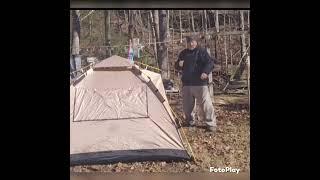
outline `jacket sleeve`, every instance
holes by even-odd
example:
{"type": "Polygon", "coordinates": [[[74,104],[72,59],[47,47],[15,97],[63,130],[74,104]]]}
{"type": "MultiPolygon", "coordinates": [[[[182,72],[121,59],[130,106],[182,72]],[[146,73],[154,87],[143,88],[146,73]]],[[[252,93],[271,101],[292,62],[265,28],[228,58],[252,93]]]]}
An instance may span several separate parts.
{"type": "Polygon", "coordinates": [[[175,63],[175,69],[178,70],[182,70],[182,67],[179,66],[179,61],[184,59],[182,58],[183,54],[183,51],[179,53],[178,59],[175,63]]]}
{"type": "Polygon", "coordinates": [[[210,56],[206,50],[204,48],[201,52],[201,57],[203,65],[204,63],[203,71],[201,72],[208,74],[210,74],[212,71],[214,67],[214,59],[211,57],[210,56]]]}

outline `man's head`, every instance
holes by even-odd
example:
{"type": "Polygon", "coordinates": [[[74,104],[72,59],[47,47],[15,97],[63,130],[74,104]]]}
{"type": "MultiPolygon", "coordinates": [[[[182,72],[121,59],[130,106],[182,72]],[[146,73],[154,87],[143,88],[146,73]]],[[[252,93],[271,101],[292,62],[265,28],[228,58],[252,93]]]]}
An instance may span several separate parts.
{"type": "Polygon", "coordinates": [[[187,43],[187,48],[191,50],[195,49],[196,48],[198,44],[197,45],[197,40],[195,36],[188,36],[186,37],[187,43]]]}

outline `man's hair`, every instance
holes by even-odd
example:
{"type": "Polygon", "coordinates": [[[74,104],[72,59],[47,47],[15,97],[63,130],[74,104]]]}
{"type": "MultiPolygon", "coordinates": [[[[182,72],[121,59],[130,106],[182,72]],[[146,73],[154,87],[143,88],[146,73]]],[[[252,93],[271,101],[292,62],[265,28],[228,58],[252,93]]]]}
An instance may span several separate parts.
{"type": "Polygon", "coordinates": [[[186,39],[187,43],[189,43],[193,41],[194,41],[198,42],[199,40],[197,36],[187,36],[186,39]]]}

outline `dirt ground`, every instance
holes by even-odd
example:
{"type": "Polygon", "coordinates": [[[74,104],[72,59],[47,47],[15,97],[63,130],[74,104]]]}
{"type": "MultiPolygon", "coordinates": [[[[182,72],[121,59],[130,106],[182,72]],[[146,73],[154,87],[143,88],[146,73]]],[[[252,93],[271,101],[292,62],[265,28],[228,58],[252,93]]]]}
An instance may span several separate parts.
{"type": "MultiPolygon", "coordinates": [[[[210,167],[225,167],[240,168],[240,172],[249,172],[250,162],[250,117],[248,109],[248,99],[246,95],[219,95],[214,97],[214,105],[217,117],[217,122],[218,128],[216,133],[212,134],[204,129],[203,123],[198,121],[196,123],[196,127],[184,127],[187,122],[182,122],[182,128],[186,134],[195,156],[196,162],[192,161],[178,162],[145,162],[123,163],[100,165],[87,165],[70,167],[70,172],[152,172],[208,172],[210,167]]],[[[180,102],[172,105],[172,107],[176,113],[180,116],[182,115],[181,106],[180,102]]]]}

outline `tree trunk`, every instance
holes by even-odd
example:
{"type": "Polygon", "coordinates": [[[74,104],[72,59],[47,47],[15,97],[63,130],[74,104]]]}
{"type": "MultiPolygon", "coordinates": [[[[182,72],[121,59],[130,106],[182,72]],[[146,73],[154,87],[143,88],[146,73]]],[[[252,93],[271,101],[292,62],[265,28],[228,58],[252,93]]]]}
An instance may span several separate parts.
{"type": "Polygon", "coordinates": [[[192,27],[192,31],[195,32],[194,20],[193,11],[192,9],[191,11],[191,19],[192,27]]]}
{"type": "Polygon", "coordinates": [[[125,27],[127,27],[129,22],[128,15],[126,14],[129,14],[129,10],[123,10],[124,16],[125,27]]]}
{"type": "Polygon", "coordinates": [[[104,11],[105,19],[105,45],[108,46],[107,49],[106,54],[107,58],[112,56],[111,49],[111,21],[111,10],[106,10],[104,11]]]}
{"type": "Polygon", "coordinates": [[[156,36],[156,30],[153,16],[152,11],[151,9],[150,11],[150,19],[152,28],[152,32],[154,43],[154,47],[153,45],[154,49],[154,54],[156,62],[158,61],[157,49],[157,45],[156,41],[157,43],[156,36]]]}
{"type": "Polygon", "coordinates": [[[182,14],[181,16],[181,10],[179,10],[179,20],[180,34],[180,43],[182,43],[182,22],[181,18],[182,14]]]}
{"type": "Polygon", "coordinates": [[[175,18],[174,14],[174,10],[173,9],[171,15],[172,13],[172,42],[174,43],[175,32],[174,29],[175,28],[174,24],[175,26],[174,22],[175,18]]]}
{"type": "MultiPolygon", "coordinates": [[[[248,30],[249,32],[250,30],[250,12],[248,9],[247,14],[248,12],[248,17],[247,21],[248,25],[247,24],[248,30]]],[[[250,48],[250,35],[248,35],[248,45],[250,48]]]]}
{"type": "MultiPolygon", "coordinates": [[[[240,80],[241,77],[243,73],[246,66],[246,62],[244,61],[242,61],[239,68],[237,68],[234,78],[236,80],[240,80]]],[[[243,32],[241,36],[241,58],[244,58],[246,51],[245,34],[244,32],[243,32]]],[[[244,12],[243,10],[240,10],[240,27],[241,31],[244,31],[244,12]]]]}
{"type": "Polygon", "coordinates": [[[215,59],[218,60],[218,55],[216,54],[218,54],[217,50],[218,52],[217,48],[218,40],[219,39],[217,34],[215,37],[215,44],[214,42],[215,50],[215,59]]]}
{"type": "MultiPolygon", "coordinates": [[[[219,14],[218,10],[215,10],[215,25],[216,31],[218,34],[219,30],[219,14]]],[[[216,35],[215,46],[215,55],[217,60],[218,58],[218,51],[217,47],[218,49],[219,35],[216,35]]],[[[222,59],[220,62],[222,68],[222,59]]]]}
{"type": "Polygon", "coordinates": [[[215,12],[215,25],[216,31],[218,34],[219,30],[219,12],[217,9],[215,12]]]}
{"type": "MultiPolygon", "coordinates": [[[[225,59],[225,67],[226,69],[225,70],[226,75],[228,71],[228,58],[227,43],[227,36],[224,36],[224,45],[225,59]]],[[[226,32],[226,14],[224,11],[224,32],[226,32]]]]}
{"type": "Polygon", "coordinates": [[[150,46],[151,42],[151,33],[152,29],[150,25],[150,19],[148,14],[147,19],[148,33],[148,43],[150,46]]]}
{"type": "Polygon", "coordinates": [[[250,30],[250,11],[248,9],[247,14],[247,20],[248,30],[250,30]]]}
{"type": "Polygon", "coordinates": [[[199,10],[199,14],[200,16],[201,22],[200,26],[199,31],[204,31],[204,24],[203,20],[204,22],[203,17],[203,11],[201,10],[199,10]]]}
{"type": "Polygon", "coordinates": [[[167,51],[167,47],[165,42],[167,41],[167,33],[168,31],[167,26],[168,20],[166,15],[167,15],[166,10],[159,10],[159,37],[160,42],[162,42],[159,46],[158,52],[159,58],[158,62],[161,69],[161,74],[163,79],[167,79],[171,78],[168,76],[170,76],[168,72],[169,72],[168,60],[167,51]]]}
{"type": "Polygon", "coordinates": [[[153,10],[154,16],[155,29],[156,31],[155,30],[157,42],[159,41],[159,10],[153,10]]]}
{"type": "Polygon", "coordinates": [[[80,18],[80,11],[78,10],[72,10],[72,55],[79,55],[80,49],[80,18]]]}
{"type": "Polygon", "coordinates": [[[248,97],[249,101],[249,114],[250,112],[250,56],[247,56],[247,66],[248,70],[247,74],[248,72],[247,77],[247,82],[248,88],[247,86],[248,90],[248,94],[249,98],[248,97]]]}
{"type": "Polygon", "coordinates": [[[170,14],[168,9],[167,11],[167,38],[170,39],[170,25],[169,27],[170,21],[170,14]]]}
{"type": "Polygon", "coordinates": [[[160,46],[159,41],[160,43],[159,30],[159,10],[153,10],[154,23],[155,27],[156,42],[155,45],[156,43],[157,53],[157,63],[159,68],[161,68],[160,64],[159,63],[159,52],[160,46]]]}
{"type": "Polygon", "coordinates": [[[210,30],[211,28],[211,23],[210,18],[211,20],[210,15],[211,15],[210,11],[207,11],[207,29],[210,30]],[[208,14],[208,12],[209,12],[209,13],[208,14]]]}
{"type": "Polygon", "coordinates": [[[134,18],[135,10],[129,10],[129,24],[128,28],[129,42],[130,40],[132,41],[134,34],[134,18]]]}
{"type": "Polygon", "coordinates": [[[93,25],[92,20],[92,16],[89,16],[89,41],[91,44],[92,40],[92,27],[93,25]]]}
{"type": "Polygon", "coordinates": [[[145,36],[144,31],[145,27],[142,20],[142,16],[140,10],[138,10],[138,18],[137,16],[139,23],[140,21],[141,30],[142,34],[142,38],[143,40],[145,36]]]}
{"type": "MultiPolygon", "coordinates": [[[[232,54],[232,37],[233,36],[229,35],[229,46],[230,54],[229,52],[230,56],[230,60],[231,66],[233,65],[232,54]]],[[[228,17],[229,31],[232,31],[232,26],[230,14],[228,17]]]]}
{"type": "MultiPolygon", "coordinates": [[[[241,52],[241,58],[244,54],[246,49],[245,42],[245,36],[244,32],[243,32],[241,36],[241,50],[242,54],[241,52]]],[[[244,24],[245,24],[244,19],[244,11],[242,10],[240,10],[241,25],[240,27],[241,31],[244,31],[244,24]]]]}
{"type": "Polygon", "coordinates": [[[205,35],[207,35],[207,15],[206,10],[203,10],[203,15],[204,13],[203,18],[204,16],[203,24],[205,35]]]}
{"type": "MultiPolygon", "coordinates": [[[[71,61],[71,71],[75,71],[81,68],[81,60],[79,60],[80,56],[80,18],[80,11],[78,10],[72,10],[72,47],[71,52],[72,56],[71,61]]],[[[71,75],[73,76],[73,77],[78,75],[76,73],[71,75]]]]}

